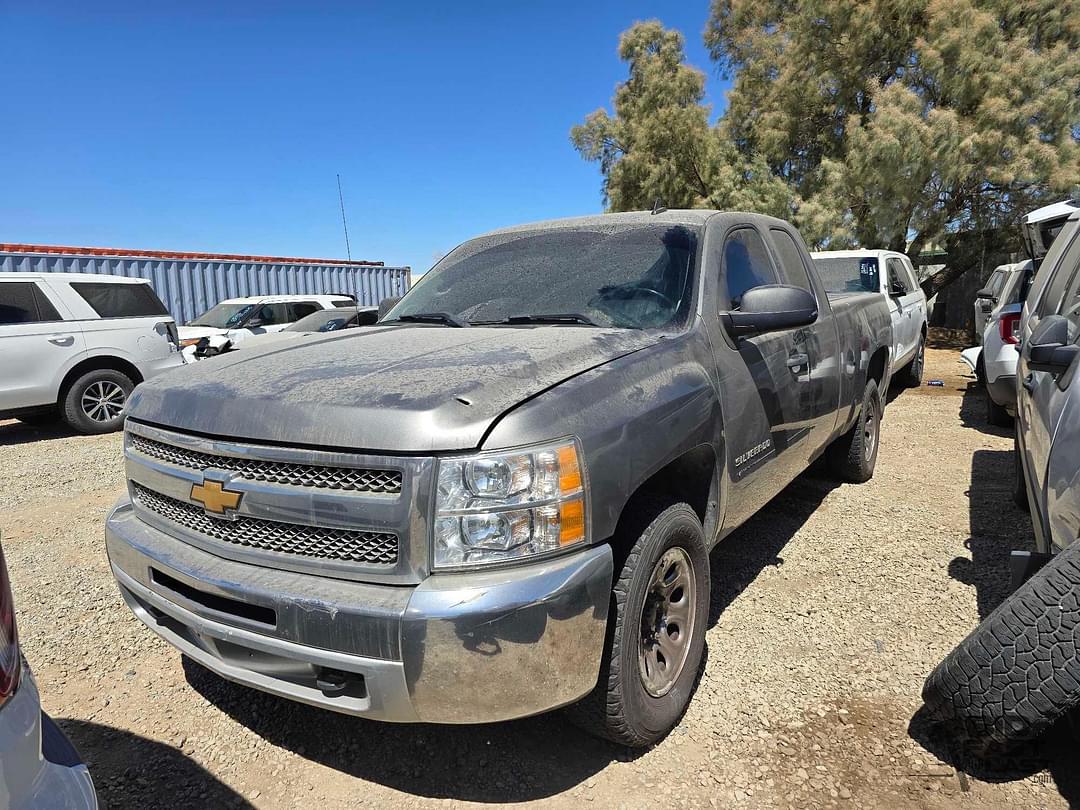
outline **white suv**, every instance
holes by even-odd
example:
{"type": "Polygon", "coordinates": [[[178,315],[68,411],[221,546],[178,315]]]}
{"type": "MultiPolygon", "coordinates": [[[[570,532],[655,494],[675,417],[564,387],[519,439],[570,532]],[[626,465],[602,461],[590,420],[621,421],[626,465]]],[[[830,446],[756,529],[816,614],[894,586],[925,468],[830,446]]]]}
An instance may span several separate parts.
{"type": "Polygon", "coordinates": [[[0,274],[0,417],[14,417],[31,424],[43,423],[59,417],[81,433],[105,433],[122,427],[126,402],[134,386],[145,379],[183,364],[174,321],[147,281],[108,275],[16,272],[0,274]]]}
{"type": "Polygon", "coordinates": [[[356,300],[346,295],[299,295],[258,296],[226,299],[179,329],[180,344],[188,361],[229,351],[250,336],[277,332],[305,317],[321,310],[356,306],[356,300]]]}

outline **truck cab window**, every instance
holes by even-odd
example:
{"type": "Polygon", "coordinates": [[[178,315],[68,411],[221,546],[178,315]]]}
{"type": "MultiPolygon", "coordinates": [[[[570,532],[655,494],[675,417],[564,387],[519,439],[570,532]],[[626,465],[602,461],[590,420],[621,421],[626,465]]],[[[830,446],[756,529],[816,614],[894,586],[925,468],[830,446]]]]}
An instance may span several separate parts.
{"type": "Polygon", "coordinates": [[[888,258],[886,263],[887,267],[889,288],[890,293],[904,295],[911,293],[913,290],[905,269],[901,261],[895,258],[888,258]]]}
{"type": "Polygon", "coordinates": [[[721,276],[722,283],[720,301],[726,303],[729,310],[739,310],[744,292],[758,286],[778,283],[776,274],[761,236],[753,227],[743,227],[732,232],[725,241],[721,276]]]}
{"type": "Polygon", "coordinates": [[[784,283],[801,288],[813,293],[809,278],[802,254],[791,235],[787,231],[777,228],[771,228],[770,235],[777,252],[780,265],[779,269],[784,283]]]}

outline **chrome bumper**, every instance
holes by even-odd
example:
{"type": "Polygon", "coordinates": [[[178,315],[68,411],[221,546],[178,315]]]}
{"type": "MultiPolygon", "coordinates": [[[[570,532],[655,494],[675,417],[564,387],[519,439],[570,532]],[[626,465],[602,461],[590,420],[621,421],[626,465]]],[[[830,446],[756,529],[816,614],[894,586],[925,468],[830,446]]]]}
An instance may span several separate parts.
{"type": "Polygon", "coordinates": [[[141,621],[192,659],[227,679],[287,698],[349,714],[396,722],[477,723],[506,720],[536,714],[571,703],[588,693],[596,683],[604,641],[613,567],[610,547],[603,545],[548,561],[495,571],[433,575],[415,587],[368,584],[275,569],[224,559],[176,539],[138,520],[126,496],[114,508],[106,522],[106,543],[112,569],[127,604],[141,621]]]}

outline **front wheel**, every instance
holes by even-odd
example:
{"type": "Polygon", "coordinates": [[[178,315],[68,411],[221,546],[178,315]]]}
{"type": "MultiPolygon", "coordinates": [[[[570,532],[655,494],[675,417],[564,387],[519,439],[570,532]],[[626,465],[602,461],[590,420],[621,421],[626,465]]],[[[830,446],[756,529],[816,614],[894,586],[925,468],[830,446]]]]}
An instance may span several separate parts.
{"type": "Polygon", "coordinates": [[[593,692],[570,710],[572,719],[587,732],[629,747],[647,747],[664,737],[678,722],[689,704],[701,665],[710,596],[709,559],[701,522],[691,507],[684,503],[669,505],[646,498],[625,517],[617,539],[632,544],[614,585],[609,613],[607,640],[598,683],[593,692]]]}

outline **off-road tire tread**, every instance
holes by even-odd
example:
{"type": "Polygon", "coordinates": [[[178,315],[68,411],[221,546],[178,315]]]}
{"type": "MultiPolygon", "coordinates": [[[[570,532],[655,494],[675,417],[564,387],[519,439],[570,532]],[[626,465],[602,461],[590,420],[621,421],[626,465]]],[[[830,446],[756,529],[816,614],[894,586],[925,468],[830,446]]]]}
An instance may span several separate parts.
{"type": "Polygon", "coordinates": [[[925,347],[926,335],[921,332],[919,342],[915,356],[904,370],[903,382],[907,387],[916,388],[921,387],[925,368],[925,347]],[[920,356],[923,356],[923,362],[919,362],[920,356]]]}
{"type": "Polygon", "coordinates": [[[967,746],[972,754],[1003,750],[1039,736],[1070,709],[1080,705],[1080,543],[1074,542],[1037,572],[972,631],[930,674],[921,693],[931,720],[943,725],[954,740],[967,746]]]}
{"type": "Polygon", "coordinates": [[[986,419],[989,425],[1000,427],[1010,427],[1013,423],[1013,419],[1008,412],[1005,407],[997,404],[990,395],[989,391],[984,389],[986,401],[986,419]]]}

